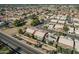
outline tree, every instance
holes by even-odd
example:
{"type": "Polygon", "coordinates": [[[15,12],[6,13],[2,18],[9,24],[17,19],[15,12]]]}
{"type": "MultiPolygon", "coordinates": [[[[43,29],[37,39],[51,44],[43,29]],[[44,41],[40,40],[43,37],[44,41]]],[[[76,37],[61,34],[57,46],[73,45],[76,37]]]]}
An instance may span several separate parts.
{"type": "Polygon", "coordinates": [[[56,48],[58,48],[58,44],[60,37],[62,34],[62,32],[59,32],[56,34],[58,37],[56,41],[56,48]]]}
{"type": "Polygon", "coordinates": [[[73,43],[73,49],[71,53],[74,54],[75,52],[75,39],[76,38],[72,37],[73,43]]]}
{"type": "Polygon", "coordinates": [[[19,34],[23,34],[24,33],[22,29],[19,29],[18,32],[19,34]]]}
{"type": "Polygon", "coordinates": [[[46,25],[45,24],[44,29],[47,29],[49,27],[46,25]]]}
{"type": "Polygon", "coordinates": [[[21,26],[25,25],[25,22],[21,20],[15,20],[14,22],[14,26],[18,27],[21,26]]]}
{"type": "Polygon", "coordinates": [[[5,8],[1,9],[1,12],[7,11],[4,9],[5,8]]]}
{"type": "Polygon", "coordinates": [[[32,19],[38,19],[38,16],[34,14],[29,17],[32,19]]]}
{"type": "Polygon", "coordinates": [[[31,25],[34,26],[38,25],[40,22],[38,19],[34,19],[33,21],[32,19],[31,25]]]}
{"type": "Polygon", "coordinates": [[[58,32],[56,35],[58,36],[56,42],[56,46],[54,47],[58,48],[58,45],[60,37],[61,36],[65,34],[61,32],[58,32]]]}
{"type": "Polygon", "coordinates": [[[58,44],[60,36],[58,36],[56,43],[56,48],[58,48],[58,44]]]}
{"type": "Polygon", "coordinates": [[[26,16],[28,14],[24,13],[23,12],[22,16],[26,16]]]}
{"type": "Polygon", "coordinates": [[[69,29],[67,25],[64,25],[63,29],[66,33],[69,29]]]}

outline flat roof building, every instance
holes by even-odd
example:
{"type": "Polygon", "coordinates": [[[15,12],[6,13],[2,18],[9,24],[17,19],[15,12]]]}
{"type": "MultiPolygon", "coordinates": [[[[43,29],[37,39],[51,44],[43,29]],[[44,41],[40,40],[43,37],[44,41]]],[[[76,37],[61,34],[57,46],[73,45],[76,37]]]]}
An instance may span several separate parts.
{"type": "Polygon", "coordinates": [[[79,34],[79,28],[77,28],[76,30],[75,28],[75,33],[78,34],[79,34]]]}
{"type": "Polygon", "coordinates": [[[68,16],[61,16],[60,20],[66,20],[66,17],[68,16]]]}
{"type": "Polygon", "coordinates": [[[49,30],[52,30],[54,26],[54,24],[49,24],[48,27],[49,30]]]}
{"type": "Polygon", "coordinates": [[[47,34],[49,33],[41,30],[39,30],[34,33],[34,37],[41,41],[42,41],[46,38],[47,34]]]}
{"type": "Polygon", "coordinates": [[[79,40],[76,39],[75,42],[75,47],[76,51],[78,51],[79,53],[79,40]]]}
{"type": "Polygon", "coordinates": [[[71,38],[67,37],[61,36],[59,40],[59,46],[61,46],[65,48],[69,48],[72,49],[73,47],[73,42],[71,38]]]}
{"type": "Polygon", "coordinates": [[[59,20],[58,23],[64,24],[66,22],[64,21],[59,20]]]}
{"type": "Polygon", "coordinates": [[[56,23],[57,23],[57,20],[53,19],[49,22],[56,23]]]}
{"type": "Polygon", "coordinates": [[[57,30],[59,29],[63,29],[63,26],[65,25],[60,24],[56,24],[54,28],[57,30]]]}
{"type": "Polygon", "coordinates": [[[26,31],[26,33],[30,35],[31,37],[32,35],[38,40],[43,41],[46,37],[48,33],[48,32],[34,28],[27,28],[26,31]]]}
{"type": "Polygon", "coordinates": [[[26,31],[26,33],[30,35],[31,37],[35,32],[35,31],[39,30],[35,28],[27,28],[26,31]]]}
{"type": "Polygon", "coordinates": [[[48,38],[46,40],[47,44],[49,42],[56,42],[58,36],[56,35],[54,34],[56,33],[48,33],[48,38]]]}
{"type": "Polygon", "coordinates": [[[69,27],[69,31],[67,32],[72,33],[74,32],[74,28],[73,28],[69,26],[68,29],[69,27]]]}
{"type": "Polygon", "coordinates": [[[79,19],[77,18],[73,18],[73,21],[75,21],[79,22],[79,19]]]}

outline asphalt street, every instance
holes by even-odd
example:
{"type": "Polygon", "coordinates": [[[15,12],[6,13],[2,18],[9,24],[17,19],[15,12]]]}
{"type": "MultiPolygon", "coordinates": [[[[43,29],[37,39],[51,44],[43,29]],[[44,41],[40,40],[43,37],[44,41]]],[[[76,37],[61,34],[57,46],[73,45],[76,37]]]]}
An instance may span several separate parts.
{"type": "Polygon", "coordinates": [[[0,34],[0,40],[4,42],[5,43],[10,45],[10,44],[14,46],[16,46],[20,48],[20,51],[22,51],[27,54],[41,54],[45,53],[41,51],[36,48],[33,47],[29,45],[22,42],[21,41],[7,35],[2,33],[1,31],[0,34]]]}

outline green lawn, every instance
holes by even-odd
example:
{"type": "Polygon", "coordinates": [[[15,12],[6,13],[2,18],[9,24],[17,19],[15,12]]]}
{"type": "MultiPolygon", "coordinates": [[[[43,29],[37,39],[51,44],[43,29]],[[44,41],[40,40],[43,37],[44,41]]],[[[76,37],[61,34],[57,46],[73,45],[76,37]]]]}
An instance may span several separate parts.
{"type": "Polygon", "coordinates": [[[5,54],[9,52],[9,48],[5,47],[4,47],[0,49],[0,53],[1,53],[5,54]]]}

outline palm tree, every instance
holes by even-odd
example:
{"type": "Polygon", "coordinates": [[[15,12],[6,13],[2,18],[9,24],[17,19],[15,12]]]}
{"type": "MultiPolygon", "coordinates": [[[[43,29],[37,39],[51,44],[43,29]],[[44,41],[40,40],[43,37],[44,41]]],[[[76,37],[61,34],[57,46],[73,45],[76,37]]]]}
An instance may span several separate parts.
{"type": "MultiPolygon", "coordinates": [[[[58,32],[58,37],[57,38],[55,47],[58,48],[58,45],[60,37],[59,33],[58,32]]],[[[58,53],[58,51],[55,52],[58,53]]]]}
{"type": "Polygon", "coordinates": [[[62,32],[58,32],[57,34],[58,36],[56,42],[56,48],[58,48],[58,45],[60,37],[62,34],[62,32]]]}
{"type": "Polygon", "coordinates": [[[58,45],[60,36],[59,35],[56,41],[56,48],[58,48],[58,45]]]}
{"type": "MultiPolygon", "coordinates": [[[[73,43],[73,47],[72,54],[76,53],[75,52],[75,39],[76,38],[72,37],[73,43]]],[[[74,31],[73,32],[75,35],[75,27],[73,22],[74,31]]]]}
{"type": "Polygon", "coordinates": [[[73,49],[71,53],[74,54],[75,52],[75,40],[76,39],[72,38],[73,42],[73,49]]]}

